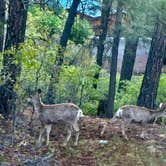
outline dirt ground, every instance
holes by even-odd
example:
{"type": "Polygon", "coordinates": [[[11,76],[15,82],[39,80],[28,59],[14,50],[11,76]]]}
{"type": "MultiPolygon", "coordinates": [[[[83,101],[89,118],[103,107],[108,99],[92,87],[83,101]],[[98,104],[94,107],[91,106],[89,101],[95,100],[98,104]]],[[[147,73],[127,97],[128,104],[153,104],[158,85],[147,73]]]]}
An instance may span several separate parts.
{"type": "Polygon", "coordinates": [[[60,126],[54,127],[51,133],[49,146],[46,146],[44,141],[41,147],[36,146],[36,142],[40,126],[39,122],[33,123],[33,127],[29,124],[31,118],[25,112],[16,119],[15,132],[12,132],[12,122],[4,120],[0,115],[0,166],[48,166],[118,166],[166,166],[166,127],[162,124],[149,124],[145,127],[140,126],[139,124],[131,124],[127,132],[129,140],[125,140],[122,136],[120,127],[122,122],[120,119],[113,122],[106,119],[85,116],[79,123],[80,129],[79,145],[77,147],[73,145],[74,140],[74,136],[66,147],[62,146],[64,140],[67,132],[60,126]],[[140,136],[142,129],[146,130],[146,137],[148,138],[142,139],[140,136]],[[104,135],[100,135],[103,125],[106,125],[106,129],[104,135]]]}

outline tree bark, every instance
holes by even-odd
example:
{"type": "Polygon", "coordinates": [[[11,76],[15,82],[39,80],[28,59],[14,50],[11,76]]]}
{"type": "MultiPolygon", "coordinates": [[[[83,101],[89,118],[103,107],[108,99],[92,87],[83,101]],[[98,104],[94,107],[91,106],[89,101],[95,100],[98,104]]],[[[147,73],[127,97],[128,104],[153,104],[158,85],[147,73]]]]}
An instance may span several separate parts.
{"type": "MultiPolygon", "coordinates": [[[[16,0],[9,0],[9,9],[8,13],[7,30],[5,45],[4,49],[5,51],[3,55],[3,65],[2,74],[3,82],[4,82],[0,89],[6,89],[6,100],[9,101],[8,104],[9,106],[5,109],[7,110],[3,110],[5,115],[8,116],[8,114],[10,114],[11,109],[15,104],[15,97],[14,86],[16,82],[17,77],[20,76],[21,69],[21,65],[19,61],[17,61],[16,55],[17,51],[19,48],[19,44],[24,42],[27,15],[28,5],[28,1],[22,2],[24,1],[16,0]],[[7,92],[11,92],[9,96],[7,92]]],[[[0,101],[0,105],[4,105],[3,101],[0,101]]],[[[6,106],[2,107],[5,108],[5,107],[6,106]]]]}
{"type": "Polygon", "coordinates": [[[120,78],[119,86],[118,90],[124,89],[125,91],[125,82],[122,81],[129,80],[130,82],[132,75],[134,66],[136,55],[137,47],[139,39],[138,37],[133,37],[133,39],[128,39],[127,37],[126,42],[125,50],[122,63],[120,78]]]}
{"type": "Polygon", "coordinates": [[[80,0],[73,0],[69,13],[64,29],[62,35],[60,39],[60,44],[57,55],[55,62],[55,66],[52,73],[51,74],[50,82],[47,93],[47,101],[50,103],[54,103],[54,102],[56,98],[56,91],[54,87],[59,81],[59,77],[64,58],[64,52],[66,48],[67,44],[68,41],[71,33],[72,25],[74,24],[74,20],[77,14],[77,9],[80,2],[80,0]]]}
{"type": "Polygon", "coordinates": [[[4,51],[3,50],[4,36],[4,31],[5,17],[5,0],[1,0],[0,5],[0,52],[4,51]]]}
{"type": "Polygon", "coordinates": [[[106,116],[108,118],[109,118],[113,117],[114,105],[115,94],[116,88],[116,81],[117,65],[118,49],[120,38],[121,29],[122,19],[123,4],[122,0],[118,0],[118,4],[117,8],[116,19],[115,24],[114,37],[112,49],[111,65],[110,68],[110,81],[109,85],[108,102],[106,116]]]}
{"type": "MultiPolygon", "coordinates": [[[[104,42],[106,38],[107,34],[108,24],[108,19],[110,15],[110,11],[112,4],[112,0],[111,1],[110,3],[110,0],[103,0],[103,3],[101,13],[101,18],[100,33],[97,47],[97,51],[96,62],[99,67],[99,69],[96,73],[94,77],[97,81],[98,80],[101,67],[102,67],[102,63],[104,48],[104,42]]],[[[96,89],[97,87],[97,83],[98,82],[94,83],[93,87],[96,89]]]]}
{"type": "Polygon", "coordinates": [[[16,81],[16,77],[20,75],[21,69],[21,64],[17,64],[15,63],[16,59],[15,55],[19,47],[19,44],[24,42],[25,32],[26,27],[27,11],[27,5],[28,1],[25,3],[22,2],[24,1],[16,0],[10,0],[9,3],[9,15],[7,25],[7,31],[5,45],[4,49],[6,50],[10,50],[13,46],[14,48],[13,53],[4,53],[3,58],[3,76],[6,76],[5,81],[8,80],[14,85],[16,81]]]}
{"type": "Polygon", "coordinates": [[[166,55],[166,25],[163,20],[163,22],[159,20],[158,19],[154,29],[154,32],[151,44],[151,46],[148,59],[144,76],[142,84],[138,98],[137,103],[138,106],[143,106],[149,108],[154,108],[156,103],[155,104],[156,100],[157,92],[159,82],[161,71],[163,64],[163,60],[166,55]]]}

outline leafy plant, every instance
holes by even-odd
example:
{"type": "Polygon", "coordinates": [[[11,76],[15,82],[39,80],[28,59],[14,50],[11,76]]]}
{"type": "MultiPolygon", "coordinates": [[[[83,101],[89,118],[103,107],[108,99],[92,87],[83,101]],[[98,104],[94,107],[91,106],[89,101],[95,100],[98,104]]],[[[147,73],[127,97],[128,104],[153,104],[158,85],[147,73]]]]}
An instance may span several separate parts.
{"type": "Polygon", "coordinates": [[[82,19],[78,18],[79,19],[75,22],[71,32],[70,39],[72,41],[76,44],[84,44],[85,40],[87,40],[91,35],[92,37],[94,33],[93,33],[92,29],[87,21],[82,19]]]}

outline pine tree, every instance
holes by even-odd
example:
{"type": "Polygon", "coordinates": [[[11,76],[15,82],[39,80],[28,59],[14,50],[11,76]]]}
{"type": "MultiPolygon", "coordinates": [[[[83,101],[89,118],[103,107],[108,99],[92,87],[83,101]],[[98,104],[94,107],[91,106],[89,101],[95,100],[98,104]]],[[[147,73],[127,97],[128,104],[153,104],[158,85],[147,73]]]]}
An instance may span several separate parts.
{"type": "Polygon", "coordinates": [[[116,81],[117,65],[118,49],[119,44],[122,25],[123,6],[124,4],[123,0],[118,0],[117,10],[116,17],[114,32],[114,37],[112,49],[112,53],[110,69],[110,78],[109,87],[108,102],[106,116],[107,118],[111,118],[113,115],[114,107],[114,103],[116,88],[116,81]]]}

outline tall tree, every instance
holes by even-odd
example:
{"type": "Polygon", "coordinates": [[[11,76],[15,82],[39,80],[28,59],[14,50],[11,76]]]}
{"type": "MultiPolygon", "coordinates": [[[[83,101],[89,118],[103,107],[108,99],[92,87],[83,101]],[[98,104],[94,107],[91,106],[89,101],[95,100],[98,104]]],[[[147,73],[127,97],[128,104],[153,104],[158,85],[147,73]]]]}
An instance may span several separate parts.
{"type": "Polygon", "coordinates": [[[77,14],[77,9],[80,2],[80,0],[73,0],[72,4],[69,11],[68,17],[66,21],[62,35],[60,39],[60,44],[57,55],[55,61],[55,66],[52,73],[51,74],[50,83],[48,89],[47,95],[47,99],[49,103],[53,103],[56,97],[56,91],[54,90],[54,86],[57,82],[58,84],[58,79],[61,71],[62,63],[63,65],[64,56],[64,52],[66,48],[67,44],[68,41],[71,33],[71,29],[74,22],[75,18],[77,14]]]}
{"type": "Polygon", "coordinates": [[[136,57],[136,53],[138,42],[140,37],[144,38],[144,36],[148,36],[149,30],[150,32],[149,24],[147,24],[147,12],[145,12],[149,6],[149,2],[145,2],[142,0],[138,1],[128,0],[125,6],[126,15],[125,16],[126,23],[125,21],[123,31],[123,35],[126,39],[126,42],[124,54],[123,58],[121,71],[120,78],[119,87],[118,89],[119,93],[122,87],[125,91],[125,80],[131,80],[133,70],[136,57]],[[148,28],[148,33],[147,31],[148,28]]]}
{"type": "Polygon", "coordinates": [[[16,57],[15,56],[17,51],[19,47],[19,44],[24,42],[26,25],[27,13],[28,1],[12,0],[10,0],[9,3],[9,13],[7,25],[7,31],[5,45],[4,49],[6,50],[10,50],[13,47],[15,47],[14,53],[4,53],[3,62],[3,73],[7,80],[9,80],[14,83],[15,83],[17,75],[18,76],[19,76],[21,69],[21,64],[15,64],[16,57]]]}
{"type": "MultiPolygon", "coordinates": [[[[102,63],[104,48],[104,42],[106,38],[107,35],[108,21],[110,15],[110,11],[112,4],[112,0],[111,1],[109,0],[103,0],[103,2],[101,11],[101,15],[100,32],[98,41],[97,50],[96,62],[99,67],[99,69],[96,73],[94,77],[97,81],[98,80],[101,67],[102,67],[102,63]]],[[[97,83],[97,82],[93,84],[95,85],[93,85],[96,90],[97,86],[97,83]]]]}
{"type": "Polygon", "coordinates": [[[166,57],[166,20],[161,20],[158,16],[157,21],[157,22],[155,25],[154,32],[151,44],[151,46],[148,59],[144,76],[139,96],[138,95],[137,105],[142,106],[149,108],[154,108],[156,103],[157,90],[159,82],[161,71],[163,63],[163,58],[166,57]]]}
{"type": "Polygon", "coordinates": [[[118,49],[120,38],[121,31],[122,25],[123,6],[124,4],[123,0],[118,0],[117,9],[115,25],[114,32],[114,37],[112,49],[111,65],[110,68],[110,80],[109,85],[108,102],[106,116],[107,118],[111,118],[113,115],[114,107],[114,103],[116,87],[116,81],[117,65],[118,49]]]}
{"type": "Polygon", "coordinates": [[[28,0],[23,1],[19,0],[9,0],[8,18],[7,25],[7,31],[5,45],[4,49],[5,51],[3,55],[3,67],[2,72],[3,84],[1,87],[1,95],[5,96],[4,97],[3,100],[0,100],[0,104],[2,111],[6,117],[10,114],[11,109],[15,104],[15,97],[14,86],[16,82],[17,77],[20,75],[21,69],[21,64],[17,60],[16,55],[19,48],[19,44],[24,42],[25,33],[27,16],[28,2],[28,0]]]}
{"type": "Polygon", "coordinates": [[[128,80],[130,81],[131,79],[134,66],[136,56],[136,52],[139,39],[137,36],[132,36],[132,39],[128,37],[127,39],[126,37],[126,44],[123,58],[121,70],[119,86],[118,90],[120,91],[120,89],[125,89],[125,82],[123,81],[128,80]]]}
{"type": "Polygon", "coordinates": [[[1,0],[0,7],[0,53],[3,49],[3,45],[4,41],[3,43],[4,39],[4,30],[5,16],[5,0],[1,0]]]}

